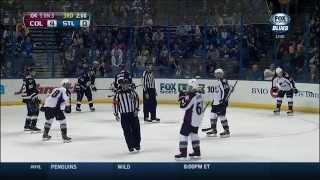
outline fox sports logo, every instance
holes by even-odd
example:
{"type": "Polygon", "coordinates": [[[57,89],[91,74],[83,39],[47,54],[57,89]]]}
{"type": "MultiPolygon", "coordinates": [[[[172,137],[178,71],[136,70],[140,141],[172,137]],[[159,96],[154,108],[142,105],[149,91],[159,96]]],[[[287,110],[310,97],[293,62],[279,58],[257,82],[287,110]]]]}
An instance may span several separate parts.
{"type": "Polygon", "coordinates": [[[272,27],[272,31],[279,33],[288,31],[289,29],[290,19],[291,21],[290,16],[286,15],[288,14],[281,13],[277,13],[275,14],[270,17],[270,21],[273,26],[272,27]]]}
{"type": "Polygon", "coordinates": [[[273,15],[272,15],[270,19],[270,22],[274,25],[280,26],[284,26],[289,24],[291,19],[289,18],[291,17],[286,14],[282,13],[277,13],[273,15]]]}

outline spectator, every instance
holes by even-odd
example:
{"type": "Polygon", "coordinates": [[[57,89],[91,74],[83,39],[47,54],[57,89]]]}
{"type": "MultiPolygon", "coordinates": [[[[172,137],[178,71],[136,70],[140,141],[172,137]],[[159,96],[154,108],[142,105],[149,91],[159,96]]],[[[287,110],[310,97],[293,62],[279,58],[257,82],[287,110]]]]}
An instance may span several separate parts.
{"type": "Polygon", "coordinates": [[[253,64],[251,70],[249,70],[249,72],[247,74],[247,80],[263,80],[263,74],[259,69],[258,65],[257,64],[253,64]]]}
{"type": "Polygon", "coordinates": [[[310,64],[309,66],[310,72],[309,79],[308,81],[312,83],[316,83],[319,84],[319,66],[313,65],[315,64],[310,64]]]}
{"type": "Polygon", "coordinates": [[[161,41],[163,41],[164,37],[163,31],[162,33],[159,27],[153,34],[152,37],[152,41],[156,42],[154,43],[156,44],[161,41]]]}
{"type": "Polygon", "coordinates": [[[118,71],[120,67],[119,67],[122,63],[123,65],[123,51],[117,46],[116,46],[112,49],[111,54],[111,59],[113,72],[114,74],[118,72],[116,71],[118,71]]]}
{"type": "Polygon", "coordinates": [[[208,55],[208,59],[215,59],[219,58],[220,54],[219,56],[219,51],[216,49],[218,48],[216,48],[211,44],[210,46],[209,44],[208,55]]]}
{"type": "Polygon", "coordinates": [[[268,67],[270,68],[265,69],[264,74],[264,80],[272,80],[272,79],[275,74],[275,66],[276,65],[272,64],[268,67]]]}
{"type": "Polygon", "coordinates": [[[24,41],[23,40],[22,46],[24,58],[24,64],[31,65],[35,64],[33,62],[32,56],[33,48],[33,44],[30,37],[28,35],[24,41]]]}
{"type": "Polygon", "coordinates": [[[213,61],[211,60],[207,65],[206,70],[208,78],[215,78],[214,74],[215,68],[216,70],[217,64],[213,61]]]}

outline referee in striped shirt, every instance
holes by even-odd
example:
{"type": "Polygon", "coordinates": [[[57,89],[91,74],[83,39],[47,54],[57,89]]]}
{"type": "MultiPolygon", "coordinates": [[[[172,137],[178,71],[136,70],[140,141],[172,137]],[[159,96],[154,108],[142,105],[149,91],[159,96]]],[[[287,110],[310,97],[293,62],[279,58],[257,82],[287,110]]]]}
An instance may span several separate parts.
{"type": "Polygon", "coordinates": [[[125,138],[129,151],[130,152],[139,151],[140,149],[141,135],[140,130],[140,126],[138,117],[139,107],[139,99],[138,94],[133,90],[135,89],[130,88],[129,82],[130,82],[129,78],[124,77],[120,77],[122,78],[118,79],[119,84],[119,88],[115,94],[113,101],[114,105],[114,114],[117,120],[121,119],[121,126],[122,126],[125,138]],[[119,118],[119,114],[120,112],[120,116],[119,118]]]}
{"type": "Polygon", "coordinates": [[[155,83],[153,71],[152,64],[151,62],[146,62],[145,65],[146,70],[143,73],[142,81],[143,89],[143,103],[144,121],[147,122],[160,122],[160,119],[156,117],[156,112],[157,102],[156,97],[157,95],[155,87],[155,83]],[[151,114],[151,118],[149,121],[149,114],[151,114]]]}

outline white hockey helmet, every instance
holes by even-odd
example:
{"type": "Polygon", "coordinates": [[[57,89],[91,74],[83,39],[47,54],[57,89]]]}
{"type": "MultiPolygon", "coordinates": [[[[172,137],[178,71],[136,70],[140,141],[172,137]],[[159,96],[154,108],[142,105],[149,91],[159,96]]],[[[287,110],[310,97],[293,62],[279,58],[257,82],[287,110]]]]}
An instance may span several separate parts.
{"type": "Polygon", "coordinates": [[[279,67],[277,67],[276,70],[276,75],[281,76],[283,74],[283,70],[279,67]]]}
{"type": "Polygon", "coordinates": [[[61,82],[61,86],[67,88],[69,88],[71,84],[69,80],[70,79],[63,79],[61,82]]]}
{"type": "Polygon", "coordinates": [[[224,71],[220,68],[219,68],[215,70],[214,73],[215,77],[218,78],[223,78],[224,74],[224,71]]]}
{"type": "Polygon", "coordinates": [[[190,79],[188,82],[188,87],[189,91],[193,90],[197,90],[199,86],[197,80],[195,79],[190,79]]]}

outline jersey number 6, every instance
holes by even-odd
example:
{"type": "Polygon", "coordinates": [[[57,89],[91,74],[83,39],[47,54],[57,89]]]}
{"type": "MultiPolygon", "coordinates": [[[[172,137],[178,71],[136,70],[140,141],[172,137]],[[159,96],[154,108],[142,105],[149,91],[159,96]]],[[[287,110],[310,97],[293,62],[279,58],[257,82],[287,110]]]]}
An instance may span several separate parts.
{"type": "Polygon", "coordinates": [[[199,102],[198,102],[196,107],[196,111],[199,116],[202,112],[203,107],[203,103],[199,102]]]}

